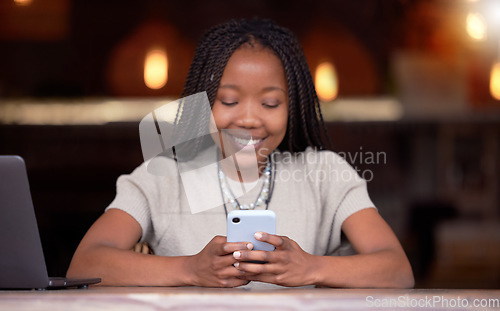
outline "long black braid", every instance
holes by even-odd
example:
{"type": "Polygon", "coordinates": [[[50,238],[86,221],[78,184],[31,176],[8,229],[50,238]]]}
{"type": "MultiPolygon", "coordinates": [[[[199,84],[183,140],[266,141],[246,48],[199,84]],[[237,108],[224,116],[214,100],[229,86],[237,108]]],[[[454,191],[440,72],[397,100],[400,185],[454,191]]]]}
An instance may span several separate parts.
{"type": "MultiPolygon", "coordinates": [[[[289,108],[287,131],[283,141],[278,148],[282,151],[298,152],[303,151],[309,146],[320,149],[330,148],[329,138],[325,127],[313,81],[302,49],[293,33],[287,29],[276,25],[273,21],[254,18],[250,20],[232,20],[209,29],[199,41],[185,84],[182,97],[206,91],[211,106],[213,106],[220,81],[225,67],[233,52],[243,44],[259,44],[272,50],[282,62],[288,84],[289,108]]],[[[208,116],[197,115],[193,105],[185,105],[175,121],[179,124],[184,124],[183,131],[191,131],[194,136],[205,132],[209,124],[208,116]]],[[[184,146],[190,149],[190,154],[196,154],[202,147],[203,141],[193,141],[194,145],[184,146]]]]}

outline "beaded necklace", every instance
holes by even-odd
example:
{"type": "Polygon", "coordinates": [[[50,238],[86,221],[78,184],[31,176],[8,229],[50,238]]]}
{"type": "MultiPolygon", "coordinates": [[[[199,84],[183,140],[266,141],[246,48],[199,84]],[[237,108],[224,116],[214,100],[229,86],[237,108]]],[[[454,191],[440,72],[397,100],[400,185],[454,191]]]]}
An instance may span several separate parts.
{"type": "Polygon", "coordinates": [[[264,174],[264,181],[259,195],[254,203],[246,204],[240,204],[238,200],[235,197],[228,184],[226,175],[225,175],[220,166],[217,154],[217,163],[219,184],[221,192],[221,195],[223,199],[225,212],[227,217],[227,208],[226,204],[229,203],[233,209],[252,210],[260,206],[265,203],[266,205],[266,210],[268,209],[274,188],[276,164],[272,161],[270,156],[263,174],[264,174]]]}

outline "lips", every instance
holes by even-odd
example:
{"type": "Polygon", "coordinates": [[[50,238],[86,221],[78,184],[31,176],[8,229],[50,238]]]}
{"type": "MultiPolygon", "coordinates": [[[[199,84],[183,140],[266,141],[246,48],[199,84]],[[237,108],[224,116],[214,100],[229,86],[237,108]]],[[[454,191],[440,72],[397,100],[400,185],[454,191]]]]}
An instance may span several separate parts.
{"type": "Polygon", "coordinates": [[[259,147],[267,137],[262,138],[252,137],[248,132],[244,133],[232,131],[230,132],[226,130],[223,131],[226,142],[235,146],[238,150],[248,148],[255,149],[259,147]]]}
{"type": "Polygon", "coordinates": [[[255,145],[264,140],[262,139],[255,139],[251,138],[249,139],[241,138],[233,136],[231,137],[238,143],[242,145],[255,145]]]}

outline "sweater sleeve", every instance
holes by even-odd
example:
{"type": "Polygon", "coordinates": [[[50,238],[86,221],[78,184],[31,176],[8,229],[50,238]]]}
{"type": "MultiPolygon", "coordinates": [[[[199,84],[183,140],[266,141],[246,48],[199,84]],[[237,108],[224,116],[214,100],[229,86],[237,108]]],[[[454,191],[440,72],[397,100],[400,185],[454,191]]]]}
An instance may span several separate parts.
{"type": "Polygon", "coordinates": [[[357,171],[340,156],[333,152],[327,151],[323,151],[321,157],[321,165],[317,168],[327,172],[328,180],[322,183],[322,191],[321,193],[324,211],[324,215],[331,217],[331,223],[329,240],[328,245],[328,253],[332,253],[341,243],[341,230],[343,222],[351,215],[363,209],[370,208],[376,208],[369,196],[367,188],[367,182],[358,175],[357,171]]]}
{"type": "Polygon", "coordinates": [[[150,192],[148,178],[149,177],[144,165],[141,165],[128,175],[123,175],[118,178],[116,185],[116,196],[106,209],[106,211],[110,209],[119,209],[127,213],[137,221],[141,227],[142,231],[141,241],[147,240],[147,238],[150,234],[151,228],[152,227],[150,205],[148,201],[148,192],[150,192]]]}
{"type": "Polygon", "coordinates": [[[345,220],[350,216],[355,213],[363,209],[368,208],[375,208],[374,204],[371,200],[368,193],[367,189],[366,180],[361,180],[357,182],[350,185],[345,191],[344,196],[338,207],[336,215],[336,222],[338,222],[341,226],[345,220]]]}

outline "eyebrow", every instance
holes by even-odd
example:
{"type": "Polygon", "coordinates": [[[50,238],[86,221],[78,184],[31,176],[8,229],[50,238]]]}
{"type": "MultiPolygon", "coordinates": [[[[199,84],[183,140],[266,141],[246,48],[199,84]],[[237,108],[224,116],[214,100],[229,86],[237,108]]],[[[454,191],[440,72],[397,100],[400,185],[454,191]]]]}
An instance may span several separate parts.
{"type": "MultiPolygon", "coordinates": [[[[270,86],[262,89],[262,92],[268,92],[278,90],[276,91],[281,91],[286,94],[287,94],[283,88],[275,86],[270,86]]],[[[225,85],[220,85],[219,88],[226,89],[231,89],[238,90],[240,89],[239,86],[232,84],[223,84],[225,85]]]]}

